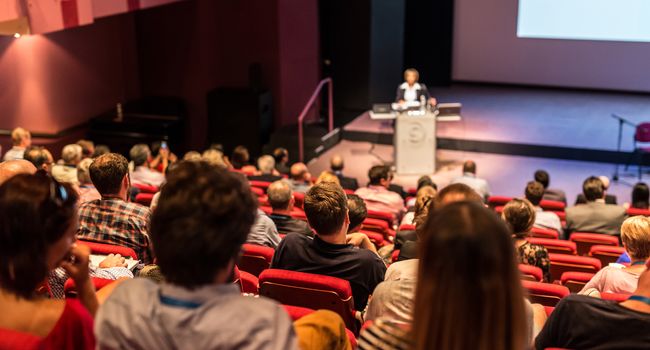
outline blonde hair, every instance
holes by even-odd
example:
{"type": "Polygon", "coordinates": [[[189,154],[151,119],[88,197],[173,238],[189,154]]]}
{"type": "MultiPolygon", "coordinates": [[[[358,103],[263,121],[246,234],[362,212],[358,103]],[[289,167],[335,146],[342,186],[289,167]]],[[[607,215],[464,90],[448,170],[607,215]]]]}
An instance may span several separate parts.
{"type": "Polygon", "coordinates": [[[31,138],[31,136],[30,132],[25,129],[21,127],[14,128],[11,134],[12,142],[14,146],[19,146],[25,138],[31,138]]]}
{"type": "Polygon", "coordinates": [[[410,73],[415,74],[416,78],[416,83],[419,79],[419,72],[414,68],[409,68],[404,71],[404,79],[406,80],[407,75],[410,73]]]}
{"type": "Polygon", "coordinates": [[[223,153],[217,150],[211,149],[207,149],[209,150],[204,151],[202,155],[202,159],[208,163],[215,166],[222,168],[226,168],[228,167],[223,158],[223,153]]]}
{"type": "Polygon", "coordinates": [[[201,159],[201,155],[199,152],[195,151],[189,151],[183,156],[183,160],[188,161],[200,161],[201,159]]]}
{"type": "Polygon", "coordinates": [[[635,216],[629,218],[624,221],[621,227],[621,239],[624,244],[627,251],[631,258],[638,260],[642,259],[644,260],[650,258],[650,218],[643,216],[635,216]]]}
{"type": "Polygon", "coordinates": [[[340,185],[340,181],[339,179],[333,172],[326,170],[321,173],[317,179],[315,183],[317,184],[325,182],[332,183],[336,183],[334,184],[340,185]]]}

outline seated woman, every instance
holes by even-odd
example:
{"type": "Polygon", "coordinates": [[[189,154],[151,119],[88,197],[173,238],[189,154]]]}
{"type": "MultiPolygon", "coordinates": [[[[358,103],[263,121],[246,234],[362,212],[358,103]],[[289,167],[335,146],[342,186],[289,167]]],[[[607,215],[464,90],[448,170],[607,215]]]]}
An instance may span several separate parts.
{"type": "Polygon", "coordinates": [[[416,102],[420,102],[423,97],[430,105],[435,106],[437,103],[436,99],[430,96],[429,92],[425,84],[418,82],[419,78],[419,73],[415,68],[410,68],[405,70],[404,75],[405,82],[400,85],[397,90],[396,102],[402,104],[416,102]]]}
{"type": "Polygon", "coordinates": [[[522,199],[514,199],[507,203],[502,213],[502,217],[511,229],[517,256],[519,263],[538,267],[543,271],[543,282],[551,282],[550,265],[549,255],[547,249],[540,245],[532,244],[526,240],[535,222],[535,208],[528,200],[522,199]]]}
{"type": "Polygon", "coordinates": [[[638,182],[640,183],[635,184],[632,191],[631,197],[632,200],[630,204],[630,208],[643,209],[649,209],[650,205],[650,189],[647,184],[642,182],[638,182]]]}
{"type": "Polygon", "coordinates": [[[43,349],[93,349],[95,345],[92,315],[97,311],[98,303],[88,272],[89,248],[74,245],[78,222],[76,205],[77,195],[70,185],[58,183],[49,176],[39,173],[35,175],[17,175],[0,186],[0,272],[0,348],[43,349]],[[50,271],[62,266],[76,283],[79,299],[55,300],[39,297],[35,291],[43,284],[50,271]]]}
{"type": "Polygon", "coordinates": [[[419,271],[415,297],[412,326],[400,325],[390,319],[380,318],[360,335],[359,349],[487,349],[524,350],[533,338],[530,303],[525,302],[509,230],[494,214],[480,203],[472,202],[455,202],[435,211],[422,227],[419,271]]]}
{"type": "Polygon", "coordinates": [[[598,296],[603,292],[612,293],[631,294],[636,290],[639,278],[645,269],[644,263],[650,256],[650,218],[643,216],[628,217],[621,226],[621,238],[623,245],[631,260],[630,266],[614,264],[605,267],[598,272],[582,289],[579,294],[598,296]]]}

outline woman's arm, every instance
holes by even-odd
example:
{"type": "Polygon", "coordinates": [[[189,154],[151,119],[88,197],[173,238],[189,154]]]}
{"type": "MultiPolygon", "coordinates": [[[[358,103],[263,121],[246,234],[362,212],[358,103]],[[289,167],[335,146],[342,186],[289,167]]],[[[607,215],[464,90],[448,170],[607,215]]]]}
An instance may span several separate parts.
{"type": "Polygon", "coordinates": [[[96,296],[95,289],[89,274],[89,262],[90,248],[82,245],[73,245],[70,252],[71,259],[69,261],[65,261],[61,266],[65,269],[69,276],[74,280],[78,294],[78,298],[94,318],[97,311],[99,304],[96,296]]]}

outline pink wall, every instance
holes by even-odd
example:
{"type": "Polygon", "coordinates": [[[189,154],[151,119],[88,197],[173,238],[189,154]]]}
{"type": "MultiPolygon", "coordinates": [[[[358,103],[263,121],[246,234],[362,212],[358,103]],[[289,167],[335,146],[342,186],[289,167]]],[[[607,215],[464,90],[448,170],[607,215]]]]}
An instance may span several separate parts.
{"type": "MultiPolygon", "coordinates": [[[[55,133],[85,122],[88,118],[105,111],[120,101],[139,97],[139,81],[137,71],[136,43],[133,34],[134,23],[132,14],[99,20],[92,25],[49,34],[24,36],[19,39],[0,37],[0,81],[2,85],[0,92],[0,129],[11,129],[17,126],[22,126],[34,132],[55,133]]],[[[5,152],[11,141],[7,137],[1,137],[0,141],[5,152]]],[[[35,143],[47,143],[36,138],[35,143]]]]}

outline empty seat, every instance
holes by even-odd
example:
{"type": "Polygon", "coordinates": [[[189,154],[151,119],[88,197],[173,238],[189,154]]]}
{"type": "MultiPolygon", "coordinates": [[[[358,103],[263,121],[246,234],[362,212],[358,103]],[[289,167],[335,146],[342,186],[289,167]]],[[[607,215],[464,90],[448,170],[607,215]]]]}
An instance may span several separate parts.
{"type": "Polygon", "coordinates": [[[600,245],[619,246],[619,238],[614,236],[596,233],[592,233],[576,232],[571,235],[569,240],[576,243],[577,249],[579,255],[586,255],[589,253],[591,246],[596,245],[600,245]]]}
{"type": "Polygon", "coordinates": [[[350,283],[345,280],[333,277],[321,275],[277,269],[268,269],[261,273],[259,279],[260,295],[273,299],[283,304],[309,308],[316,310],[325,309],[338,313],[343,319],[347,328],[358,334],[352,293],[350,283]]]}
{"type": "Polygon", "coordinates": [[[295,201],[294,206],[303,209],[305,194],[301,192],[293,192],[294,199],[295,201]]]}
{"type": "Polygon", "coordinates": [[[571,271],[572,272],[597,273],[601,268],[601,264],[600,260],[590,257],[568,255],[566,254],[549,254],[551,264],[550,269],[552,280],[560,280],[563,273],[571,271]]]}
{"type": "Polygon", "coordinates": [[[489,196],[487,202],[490,208],[495,208],[499,206],[503,206],[513,199],[513,197],[501,196],[489,196]]]}
{"type": "Polygon", "coordinates": [[[549,253],[567,254],[572,255],[576,255],[576,244],[573,242],[555,239],[531,237],[527,239],[531,244],[535,244],[540,245],[545,247],[549,253]]]}
{"type": "Polygon", "coordinates": [[[131,248],[121,246],[95,242],[82,240],[77,241],[78,244],[87,246],[91,249],[91,254],[103,255],[114,254],[119,254],[124,257],[130,257],[137,261],[138,259],[136,252],[131,248]]]}
{"type": "Polygon", "coordinates": [[[601,262],[603,267],[607,266],[611,263],[616,262],[621,255],[626,252],[625,251],[624,247],[602,245],[594,245],[590,247],[589,256],[599,259],[601,262]]]}
{"type": "Polygon", "coordinates": [[[530,265],[524,264],[519,264],[518,267],[522,275],[522,279],[530,281],[541,282],[543,278],[543,271],[538,267],[530,265]]]}
{"type": "Polygon", "coordinates": [[[252,274],[242,270],[240,273],[240,278],[241,289],[242,293],[247,293],[257,295],[259,294],[258,278],[252,274]]]}
{"type": "Polygon", "coordinates": [[[257,277],[264,270],[269,268],[271,264],[275,250],[273,248],[249,244],[244,244],[242,247],[242,255],[239,261],[238,266],[240,270],[245,271],[257,277]]]}
{"type": "Polygon", "coordinates": [[[556,230],[550,229],[546,229],[533,227],[531,230],[531,237],[540,238],[554,239],[558,239],[559,238],[559,234],[556,230]]]}
{"type": "Polygon", "coordinates": [[[548,306],[555,307],[560,300],[570,294],[570,292],[568,288],[564,286],[553,284],[522,280],[522,285],[528,292],[528,297],[531,303],[538,303],[544,306],[548,306]]]}
{"type": "Polygon", "coordinates": [[[560,212],[564,212],[566,207],[565,203],[558,201],[546,200],[542,200],[539,206],[545,211],[560,212]]]}
{"type": "Polygon", "coordinates": [[[594,273],[574,272],[566,272],[562,274],[560,280],[562,285],[566,286],[572,293],[576,293],[580,292],[587,283],[592,279],[595,274],[594,273]]]}

